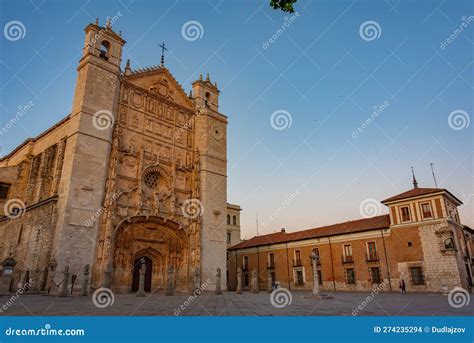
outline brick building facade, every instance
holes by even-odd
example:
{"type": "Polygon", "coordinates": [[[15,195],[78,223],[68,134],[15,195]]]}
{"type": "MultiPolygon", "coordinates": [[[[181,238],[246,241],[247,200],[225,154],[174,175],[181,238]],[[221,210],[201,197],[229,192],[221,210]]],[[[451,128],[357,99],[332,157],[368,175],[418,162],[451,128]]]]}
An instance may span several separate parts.
{"type": "Polygon", "coordinates": [[[229,290],[235,289],[238,267],[242,269],[242,283],[244,290],[249,289],[252,270],[256,270],[259,276],[260,289],[269,289],[269,275],[273,281],[288,289],[311,289],[313,281],[311,255],[313,251],[319,256],[318,271],[321,289],[327,291],[367,291],[376,286],[385,291],[399,291],[399,280],[405,280],[408,292],[444,292],[458,286],[470,289],[472,284],[474,230],[461,224],[457,209],[462,203],[446,189],[428,188],[418,188],[415,182],[415,188],[382,201],[388,208],[389,214],[367,218],[323,227],[289,233],[283,229],[279,232],[254,237],[228,248],[229,290]]]}

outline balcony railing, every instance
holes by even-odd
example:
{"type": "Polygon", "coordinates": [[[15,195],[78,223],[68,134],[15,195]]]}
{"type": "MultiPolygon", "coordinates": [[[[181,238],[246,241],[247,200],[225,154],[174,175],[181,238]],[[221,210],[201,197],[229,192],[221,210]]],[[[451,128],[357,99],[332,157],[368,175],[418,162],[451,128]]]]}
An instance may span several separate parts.
{"type": "Polygon", "coordinates": [[[294,259],[293,264],[294,267],[300,267],[302,266],[302,262],[301,259],[294,259]]]}
{"type": "Polygon", "coordinates": [[[366,261],[369,262],[374,262],[379,261],[379,257],[377,252],[373,252],[369,253],[366,253],[366,261]]]}
{"type": "Polygon", "coordinates": [[[342,255],[342,262],[345,263],[353,263],[354,261],[353,256],[351,255],[342,255]]]}

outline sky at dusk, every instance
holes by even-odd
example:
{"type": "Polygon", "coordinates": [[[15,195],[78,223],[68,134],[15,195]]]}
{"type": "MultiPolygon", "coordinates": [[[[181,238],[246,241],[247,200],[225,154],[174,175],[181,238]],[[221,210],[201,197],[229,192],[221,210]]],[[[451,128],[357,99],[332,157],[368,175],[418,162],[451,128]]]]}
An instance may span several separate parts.
{"type": "MultiPolygon", "coordinates": [[[[199,75],[209,73],[220,89],[219,110],[228,117],[228,201],[242,206],[242,236],[248,238],[256,234],[257,214],[260,234],[276,231],[282,227],[293,231],[361,218],[361,205],[369,199],[382,200],[411,188],[411,169],[413,165],[420,187],[435,187],[429,163],[434,165],[438,186],[449,190],[465,203],[460,212],[462,223],[474,227],[473,106],[474,3],[470,1],[392,1],[298,0],[295,14],[272,10],[266,1],[147,1],[131,0],[109,1],[4,1],[0,3],[0,16],[3,33],[0,39],[0,156],[7,154],[27,138],[36,136],[70,113],[75,86],[76,70],[84,42],[84,27],[98,17],[102,25],[107,17],[113,18],[113,29],[127,41],[123,53],[123,65],[128,58],[133,68],[159,64],[161,51],[158,45],[164,41],[168,49],[165,64],[187,92],[199,75]],[[20,38],[5,29],[10,22],[20,22],[20,38]],[[12,126],[10,121],[29,103],[28,108],[12,126]]],[[[387,213],[384,205],[375,205],[376,212],[387,213]]]]}

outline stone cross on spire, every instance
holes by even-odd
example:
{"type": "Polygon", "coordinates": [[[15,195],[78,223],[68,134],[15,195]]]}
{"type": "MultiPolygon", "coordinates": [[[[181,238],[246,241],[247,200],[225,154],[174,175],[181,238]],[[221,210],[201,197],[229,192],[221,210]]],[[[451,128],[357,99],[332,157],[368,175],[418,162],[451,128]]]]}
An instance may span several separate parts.
{"type": "Polygon", "coordinates": [[[164,66],[164,52],[168,50],[165,46],[165,45],[164,41],[162,44],[158,44],[160,45],[158,46],[162,48],[161,61],[161,66],[164,66]]]}

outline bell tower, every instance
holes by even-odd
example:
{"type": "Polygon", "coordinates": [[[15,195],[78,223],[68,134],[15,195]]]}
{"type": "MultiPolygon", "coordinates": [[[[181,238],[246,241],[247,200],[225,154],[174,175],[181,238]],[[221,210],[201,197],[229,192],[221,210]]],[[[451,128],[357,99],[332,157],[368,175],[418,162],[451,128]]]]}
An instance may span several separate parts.
{"type": "Polygon", "coordinates": [[[66,265],[72,274],[78,275],[78,282],[81,282],[83,268],[86,264],[93,265],[97,242],[98,220],[105,194],[105,186],[112,136],[118,105],[120,85],[120,66],[124,41],[121,36],[113,31],[109,20],[103,28],[96,22],[85,27],[85,40],[82,57],[79,62],[76,86],[68,127],[68,135],[64,163],[59,187],[61,191],[58,201],[58,218],[53,249],[53,254],[58,264],[58,271],[62,271],[66,265]]]}
{"type": "MultiPolygon", "coordinates": [[[[218,99],[219,91],[216,84],[212,84],[208,74],[205,80],[201,78],[192,84],[193,88],[192,96],[198,114],[195,120],[195,136],[196,148],[199,152],[201,197],[203,208],[201,220],[202,225],[201,232],[201,280],[205,282],[210,281],[209,291],[215,289],[215,275],[217,268],[221,269],[222,275],[226,275],[226,253],[227,209],[227,136],[226,130],[227,126],[227,117],[218,112],[218,99]]],[[[222,289],[226,288],[226,279],[225,276],[222,280],[222,289]]]]}

